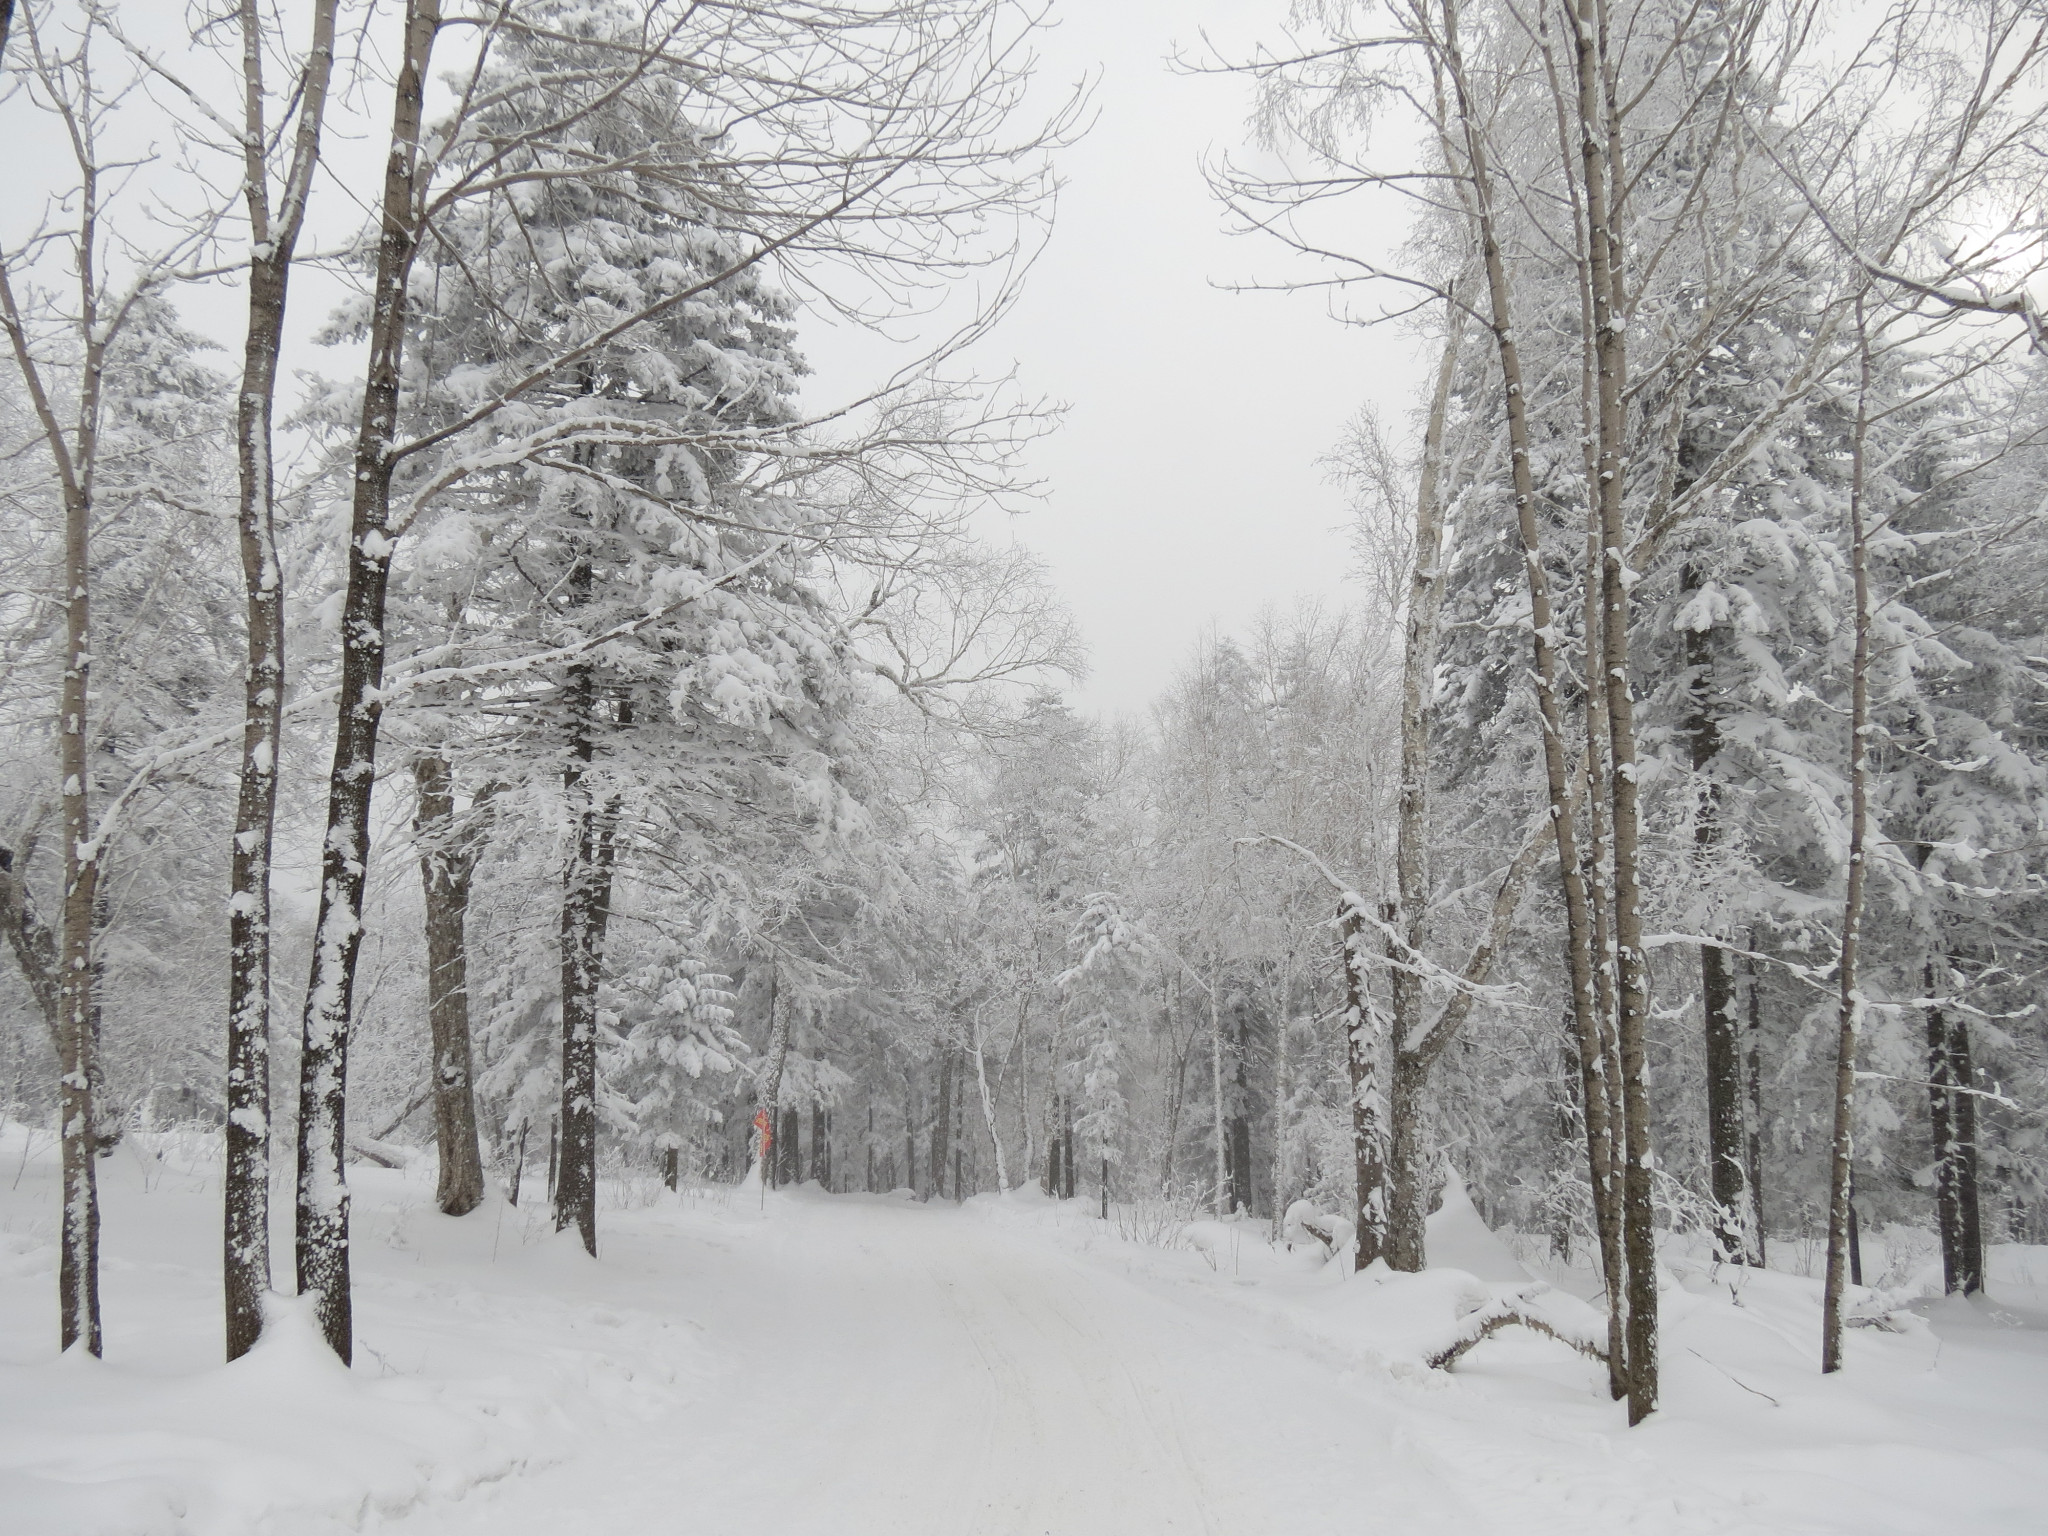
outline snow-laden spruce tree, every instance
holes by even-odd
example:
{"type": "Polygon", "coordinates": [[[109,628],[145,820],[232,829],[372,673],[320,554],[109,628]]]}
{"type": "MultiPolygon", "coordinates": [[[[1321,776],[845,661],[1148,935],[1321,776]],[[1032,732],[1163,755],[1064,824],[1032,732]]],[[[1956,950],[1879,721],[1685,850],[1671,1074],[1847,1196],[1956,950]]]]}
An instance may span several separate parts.
{"type": "Polygon", "coordinates": [[[1098,892],[1088,895],[1067,940],[1073,964],[1057,978],[1065,1004],[1074,1060],[1070,1069],[1076,1104],[1072,1132],[1083,1167],[1098,1174],[1101,1215],[1108,1217],[1112,1170],[1125,1162],[1131,1127],[1121,1065],[1140,1010],[1148,944],[1143,924],[1129,916],[1115,893],[1098,892]]]}
{"type": "Polygon", "coordinates": [[[656,1153],[669,1188],[677,1187],[683,1148],[703,1143],[703,1129],[715,1114],[716,1089],[702,1081],[710,1072],[713,1085],[745,1060],[746,1043],[733,1027],[734,996],[727,977],[671,947],[615,979],[608,991],[615,1008],[599,1008],[603,1085],[599,1109],[615,1133],[656,1153]]]}
{"type": "Polygon", "coordinates": [[[523,82],[556,77],[567,91],[607,92],[550,142],[549,155],[589,169],[459,205],[414,270],[416,410],[450,419],[562,354],[575,354],[489,423],[518,444],[516,465],[477,478],[435,529],[424,558],[472,546],[435,584],[460,583],[465,652],[531,658],[487,703],[500,728],[469,747],[496,784],[547,784],[562,861],[560,909],[562,1068],[557,1216],[595,1250],[599,1016],[609,922],[621,871],[726,882],[780,839],[828,836],[849,814],[834,766],[843,749],[834,722],[853,685],[848,652],[810,578],[822,522],[783,472],[801,362],[794,350],[790,300],[755,266],[689,169],[702,158],[684,84],[669,75],[619,82],[602,68],[629,18],[621,11],[565,9],[559,33],[510,38],[481,86],[503,106],[477,114],[476,135],[494,146],[522,141],[545,105],[523,82]],[[653,149],[665,171],[605,165],[653,149]]]}

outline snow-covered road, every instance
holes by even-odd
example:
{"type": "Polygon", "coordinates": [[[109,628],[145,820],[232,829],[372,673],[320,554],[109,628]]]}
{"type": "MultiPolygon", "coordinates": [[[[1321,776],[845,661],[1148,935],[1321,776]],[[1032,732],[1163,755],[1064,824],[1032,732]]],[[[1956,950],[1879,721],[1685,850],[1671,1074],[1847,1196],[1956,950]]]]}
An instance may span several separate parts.
{"type": "Polygon", "coordinates": [[[1349,1511],[1401,1532],[1484,1531],[1490,1524],[1401,1445],[1388,1416],[1307,1354],[1277,1348],[1060,1249],[970,1210],[786,1196],[760,1225],[725,1224],[726,1242],[702,1248],[689,1273],[656,1262],[676,1252],[647,1229],[614,1237],[606,1268],[639,1272],[606,1300],[702,1326],[717,1362],[706,1398],[649,1417],[633,1432],[574,1446],[562,1465],[415,1515],[405,1532],[725,1531],[761,1528],[797,1536],[1015,1536],[1320,1530],[1349,1511]]]}
{"type": "Polygon", "coordinates": [[[934,1206],[800,1193],[772,1197],[764,1217],[735,1206],[682,1219],[687,1233],[649,1216],[613,1225],[604,1263],[588,1271],[591,1314],[633,1339],[685,1341],[701,1362],[688,1390],[633,1423],[564,1440],[559,1463],[421,1510],[393,1527],[412,1536],[771,1530],[789,1536],[1128,1536],[1189,1531],[1234,1536],[1350,1530],[1469,1536],[1762,1530],[1739,1498],[1704,1495],[1633,1448],[1585,1364],[1550,1342],[1509,1336],[1489,1345],[1497,1391],[1475,1361],[1469,1390],[1436,1372],[1403,1378],[1346,1361],[1284,1320],[1237,1303],[1230,1274],[1119,1241],[1075,1207],[934,1206]]]}
{"type": "Polygon", "coordinates": [[[1927,1303],[1936,1327],[1855,1331],[1845,1372],[1823,1379],[1813,1360],[1818,1286],[1797,1273],[1712,1271],[1675,1255],[1664,1295],[1664,1409],[1633,1432],[1593,1366],[1554,1342],[1510,1329],[1445,1373],[1422,1368],[1416,1340],[1452,1324],[1489,1282],[1527,1284],[1526,1272],[1457,1192],[1431,1221],[1431,1250],[1446,1267],[1416,1276],[1351,1277],[1308,1252],[1269,1248],[1259,1224],[1158,1227],[1169,1248],[1135,1241],[1086,1205],[1026,1193],[956,1205],[798,1190],[769,1196],[608,1184],[599,1262],[553,1232],[545,1209],[494,1202],[458,1221],[433,1212],[431,1168],[357,1171],[357,1366],[343,1371],[292,1303],[243,1362],[218,1364],[217,1176],[205,1159],[136,1145],[101,1166],[108,1213],[106,1363],[51,1357],[53,1157],[0,1140],[21,1175],[0,1191],[0,1532],[8,1536],[699,1536],[1052,1536],[1381,1532],[1412,1536],[1707,1536],[1711,1533],[2032,1536],[2048,1465],[2048,1249],[1999,1251],[1995,1304],[1927,1303]]]}
{"type": "MultiPolygon", "coordinates": [[[[1084,1210],[1023,1197],[959,1207],[799,1192],[692,1211],[644,1210],[613,1222],[602,1264],[545,1243],[531,1317],[501,1316],[529,1348],[560,1329],[565,1351],[612,1333],[614,1357],[669,1384],[560,1439],[557,1460],[391,1522],[405,1536],[552,1536],[762,1531],[785,1536],[1144,1536],[1181,1532],[1249,1536],[1350,1531],[1463,1536],[2023,1530],[2046,1454],[2022,1451],[2028,1430],[2002,1420],[1997,1444],[1935,1443],[1920,1410],[1969,1402],[1990,1421],[1999,1382],[1966,1375],[1962,1358],[1932,1377],[1935,1341],[1871,1344],[1854,1398],[1794,1363],[1793,1387],[1816,1395],[1769,1407],[1753,1386],[1681,1342],[1671,1388],[1692,1410],[1632,1433],[1586,1363],[1553,1343],[1513,1332],[1492,1341],[1457,1373],[1394,1370],[1345,1347],[1339,1325],[1365,1292],[1304,1270],[1290,1283],[1250,1228],[1246,1272],[1123,1241],[1084,1210]]],[[[1709,1330],[1731,1309],[1702,1297],[1709,1330]]],[[[2038,1354],[2005,1387],[2039,1379],[2038,1354]]]]}

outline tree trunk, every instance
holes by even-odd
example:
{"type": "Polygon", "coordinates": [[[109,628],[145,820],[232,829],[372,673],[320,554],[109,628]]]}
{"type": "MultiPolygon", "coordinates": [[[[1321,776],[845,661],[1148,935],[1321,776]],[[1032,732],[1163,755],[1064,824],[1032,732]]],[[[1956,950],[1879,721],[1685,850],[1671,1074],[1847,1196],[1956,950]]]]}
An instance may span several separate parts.
{"type": "Polygon", "coordinates": [[[936,1112],[931,1132],[929,1161],[930,1179],[930,1198],[943,1198],[946,1173],[950,1159],[953,1106],[953,1051],[942,1045],[940,1053],[936,1112]]]}
{"type": "Polygon", "coordinates": [[[1227,1216],[1231,1208],[1231,1181],[1227,1140],[1223,1068],[1223,1039],[1219,1002],[1216,991],[1220,979],[1213,964],[1208,991],[1210,1021],[1216,1188],[1214,1198],[1216,1215],[1227,1216]]]}
{"type": "MultiPolygon", "coordinates": [[[[1460,50],[1455,0],[1443,0],[1445,50],[1470,176],[1470,204],[1489,296],[1489,319],[1502,376],[1502,397],[1510,444],[1510,469],[1531,612],[1533,679],[1542,725],[1546,796],[1555,839],[1566,924],[1567,974],[1584,1090],[1588,1163],[1610,1296],[1610,1368],[1613,1386],[1623,1385],[1626,1337],[1621,1316],[1625,1262],[1614,1153],[1620,1138],[1610,1120],[1614,1092],[1602,1013],[1597,1004],[1593,920],[1574,820],[1575,783],[1565,757],[1554,618],[1537,519],[1528,408],[1515,332],[1512,291],[1494,216],[1489,161],[1478,109],[1470,97],[1460,50]]],[[[1401,1077],[1401,1056],[1418,1026],[1410,1025],[1396,1036],[1396,1080],[1401,1077]]],[[[1596,523],[1595,498],[1589,495],[1589,527],[1596,523]]],[[[1590,420],[1586,434],[1590,446],[1596,435],[1590,420]]],[[[1588,630],[1589,654],[1597,642],[1588,630]]],[[[1591,144],[1592,128],[1581,134],[1591,144]]]]}
{"type": "Polygon", "coordinates": [[[64,883],[60,925],[59,1034],[61,1177],[59,1284],[61,1349],[80,1345],[94,1357],[103,1353],[97,1276],[99,1213],[96,1182],[95,1087],[100,1078],[93,936],[96,923],[100,851],[93,837],[88,798],[91,769],[87,719],[91,654],[89,537],[92,506],[81,488],[67,484],[65,556],[65,662],[60,691],[59,745],[64,840],[64,883]]]}
{"type": "MultiPolygon", "coordinates": [[[[1556,1121],[1557,1134],[1555,1176],[1560,1184],[1568,1176],[1580,1126],[1573,1099],[1576,1052],[1571,1048],[1568,1032],[1560,1067],[1556,1121]]],[[[1548,1213],[1550,1220],[1550,1250],[1553,1262],[1567,1267],[1572,1262],[1573,1232],[1569,1209],[1563,1200],[1554,1200],[1548,1213]]]]}
{"type": "Polygon", "coordinates": [[[1031,1053],[1028,1034],[1028,1004],[1025,996],[1019,996],[1018,1023],[1012,1047],[1018,1070],[1018,1107],[1022,1145],[1019,1183],[1030,1178],[1036,1155],[1033,1132],[1033,1103],[1030,1067],[1031,1053]]]}
{"type": "Polygon", "coordinates": [[[1639,785],[1630,665],[1630,583],[1625,505],[1627,462],[1627,363],[1622,240],[1618,230],[1623,176],[1603,0],[1578,0],[1575,35],[1588,282],[1595,338],[1598,460],[1595,500],[1601,529],[1602,666],[1610,757],[1608,782],[1612,837],[1612,916],[1616,963],[1616,1012],[1623,1114],[1622,1243],[1627,1266],[1627,1351],[1630,1424],[1640,1424],[1655,1407],[1658,1399],[1658,1303],[1653,1215],[1654,1189],[1647,1078],[1648,973],[1641,928],[1639,785]]]}
{"type": "Polygon", "coordinates": [[[1292,1065],[1288,1048],[1289,1015],[1291,1008],[1291,955],[1282,959],[1281,983],[1274,1044],[1273,1084],[1273,1128],[1271,1140],[1268,1213],[1272,1242],[1281,1241],[1288,1195],[1293,1179],[1288,1152],[1290,1141],[1287,1114],[1292,1093],[1292,1065]]]}
{"type": "Polygon", "coordinates": [[[522,1118],[508,1184],[508,1204],[516,1208],[518,1204],[525,1160],[529,1121],[522,1118]]]}
{"type": "Polygon", "coordinates": [[[1870,352],[1860,300],[1857,311],[1861,369],[1851,448],[1849,514],[1853,592],[1853,648],[1849,756],[1850,828],[1838,970],[1838,1034],[1830,1160],[1830,1197],[1822,1346],[1822,1371],[1829,1374],[1842,1368],[1842,1306],[1847,1272],[1853,1172],[1855,1066],[1863,1003],[1858,987],[1868,825],[1869,676],[1872,617],[1864,504],[1870,352]]]}
{"type": "Polygon", "coordinates": [[[992,1145],[996,1168],[999,1193],[1007,1194],[1009,1187],[1004,1149],[998,1127],[995,1103],[987,1079],[981,1034],[978,1019],[973,1024],[974,1061],[978,1090],[986,1129],[992,1145]]]}
{"type": "Polygon", "coordinates": [[[778,1184],[781,1159],[774,1146],[775,1139],[782,1135],[780,1112],[780,1089],[787,1057],[790,1033],[789,1010],[785,1008],[778,1012],[779,990],[779,968],[771,965],[769,976],[768,1003],[769,1025],[769,1068],[762,1106],[767,1112],[770,1144],[761,1160],[760,1176],[765,1188],[778,1184]]]}
{"type": "MultiPolygon", "coordinates": [[[[1942,1250],[1945,1290],[1951,1294],[1975,1294],[1984,1288],[1975,1105],[1972,1061],[1967,1019],[1959,1013],[1932,1005],[1926,1012],[1937,1226],[1942,1250]]],[[[1928,996],[1937,996],[1941,967],[1930,960],[1924,973],[1928,996]]]]}
{"type": "Polygon", "coordinates": [[[1396,1041],[1389,1099],[1389,1139],[1386,1186],[1387,1216],[1384,1255],[1390,1268],[1402,1272],[1420,1272],[1426,1265],[1426,1199],[1424,1159],[1427,1148],[1424,1123],[1429,1057],[1396,1041]]]}
{"type": "Polygon", "coordinates": [[[1044,1191],[1056,1200],[1059,1196],[1059,1094],[1049,1094],[1044,1105],[1044,1191]]]}
{"type": "MultiPolygon", "coordinates": [[[[1764,1199],[1762,1140],[1761,1057],[1762,1029],[1761,972],[1754,955],[1747,962],[1748,1020],[1746,1034],[1745,1079],[1748,1109],[1746,1135],[1746,1170],[1751,1202],[1750,1209],[1755,1225],[1752,1239],[1753,1263],[1762,1268],[1766,1261],[1766,1229],[1764,1199]]],[[[1756,935],[1752,929],[1749,948],[1756,950],[1756,935]]]]}
{"type": "Polygon", "coordinates": [[[830,1188],[830,1153],[827,1126],[827,1111],[822,1101],[814,1101],[810,1114],[811,1154],[809,1165],[809,1178],[817,1182],[823,1188],[830,1188]]]}
{"type": "Polygon", "coordinates": [[[298,1290],[318,1293],[317,1312],[325,1339],[345,1364],[352,1360],[348,1193],[345,1172],[347,1058],[371,834],[370,818],[385,656],[385,610],[391,559],[390,516],[401,358],[406,328],[406,285],[417,245],[420,208],[415,184],[427,69],[440,18],[439,0],[408,0],[383,193],[365,394],[356,446],[335,744],[323,841],[320,900],[302,1025],[295,1246],[298,1290]]]}
{"type": "Polygon", "coordinates": [[[776,1187],[793,1187],[801,1182],[801,1115],[796,1104],[785,1104],[775,1131],[775,1176],[774,1183],[776,1187]]]}
{"type": "Polygon", "coordinates": [[[60,972],[57,938],[36,912],[26,882],[27,851],[0,845],[0,927],[4,927],[22,974],[44,1020],[53,1054],[61,1054],[62,1012],[60,972]]]}
{"type": "MultiPolygon", "coordinates": [[[[1173,1075],[1168,1085],[1168,1096],[1160,1168],[1159,1185],[1162,1196],[1170,1194],[1177,1142],[1186,1089],[1187,1051],[1182,1049],[1174,1052],[1173,1075]]],[[[1172,1006],[1163,1004],[1167,1038],[1170,1043],[1175,1037],[1172,1006]]],[[[1176,985],[1176,998],[1180,995],[1176,985]]]]}
{"type": "Polygon", "coordinates": [[[1339,924],[1340,953],[1346,989],[1344,1020],[1350,1092],[1355,1205],[1354,1270],[1363,1270],[1381,1256],[1385,1244],[1386,1216],[1380,1064],[1384,1051],[1383,1022],[1372,1004],[1364,948],[1368,929],[1354,899],[1340,901],[1339,924]]]}
{"type": "MultiPolygon", "coordinates": [[[[575,1226],[588,1254],[596,1255],[597,1185],[597,1012],[616,851],[615,806],[592,777],[600,712],[594,666],[580,662],[571,668],[562,694],[569,714],[570,752],[564,771],[564,797],[576,828],[564,880],[559,926],[562,1024],[561,1089],[561,1153],[556,1185],[555,1214],[557,1231],[575,1226]]],[[[588,603],[594,576],[587,561],[578,561],[568,582],[571,612],[588,603]]]]}
{"type": "MultiPolygon", "coordinates": [[[[1443,521],[1439,490],[1450,401],[1466,314],[1455,302],[1447,306],[1447,328],[1427,417],[1417,497],[1404,638],[1400,726],[1400,767],[1396,835],[1396,900],[1381,912],[1390,934],[1397,933],[1417,953],[1425,943],[1430,901],[1428,870],[1429,705],[1438,655],[1439,620],[1445,581],[1442,560],[1443,521]]],[[[1355,1262],[1362,1269],[1384,1250],[1394,1269],[1419,1269],[1424,1261],[1420,1219],[1396,1241],[1393,1228],[1416,1214],[1408,1209],[1397,1219],[1383,1169],[1383,1157],[1398,1165],[1417,1150],[1412,1130],[1385,1139],[1378,1123],[1380,1031],[1370,1000],[1363,943],[1364,913],[1352,910],[1344,923],[1348,1006],[1354,1010],[1350,1053],[1358,1243],[1355,1262]]],[[[1410,1038],[1423,1032],[1425,996],[1421,977],[1411,965],[1389,967],[1390,1032],[1397,1059],[1410,1038]]],[[[1408,1166],[1402,1177],[1412,1195],[1417,1173],[1408,1166]]],[[[1406,1091],[1419,1094],[1425,1085],[1411,1080],[1406,1091]]],[[[1398,1121],[1401,1110],[1390,1104],[1389,1121],[1398,1121]]],[[[1506,304],[1504,285],[1495,301],[1506,304]]]]}
{"type": "MultiPolygon", "coordinates": [[[[1699,958],[1704,1027],[1709,1183],[1716,1210],[1714,1241],[1725,1262],[1757,1264],[1752,1245],[1756,1227],[1746,1173],[1741,1049],[1733,961],[1725,947],[1702,943],[1699,958]]],[[[1686,724],[1691,768],[1706,781],[1693,835],[1699,870],[1707,870],[1720,847],[1722,798],[1718,784],[1706,777],[1721,746],[1720,728],[1711,707],[1711,677],[1714,659],[1708,631],[1694,628],[1685,635],[1689,704],[1686,724]]],[[[1698,573],[1689,565],[1681,575],[1681,591],[1698,591],[1698,573]]]]}
{"type": "MultiPolygon", "coordinates": [[[[904,1129],[904,1168],[900,1186],[916,1192],[917,1182],[915,1095],[911,1072],[906,1067],[905,1076],[904,1129]]],[[[1049,1184],[1048,1193],[1054,1192],[1049,1184]]]]}
{"type": "Polygon", "coordinates": [[[224,1092],[223,1259],[226,1358],[232,1362],[254,1346],[262,1327],[261,1299],[270,1287],[269,1218],[270,1118],[271,870],[285,673],[282,571],[275,549],[273,411],[287,305],[288,278],[315,170],[333,61],[336,0],[315,0],[292,155],[274,221],[265,153],[264,34],[257,0],[240,0],[238,15],[243,51],[245,188],[251,239],[247,327],[236,423],[238,545],[244,579],[246,646],[243,740],[235,826],[230,852],[228,1011],[224,1092]]]}
{"type": "Polygon", "coordinates": [[[1256,1182],[1251,1145],[1248,1072],[1250,1007],[1240,993],[1233,1011],[1235,1025],[1234,1065],[1230,1087],[1229,1140],[1232,1210],[1256,1215],[1256,1182]]]}
{"type": "Polygon", "coordinates": [[[472,1052],[466,973],[466,913],[477,852],[474,829],[456,827],[451,773],[445,758],[422,754],[413,764],[416,793],[415,835],[419,845],[426,932],[428,1013],[433,1055],[432,1082],[438,1161],[437,1208],[453,1217],[467,1214],[482,1202],[485,1186],[472,1083],[472,1052]]]}
{"type": "Polygon", "coordinates": [[[1061,1140],[1062,1144],[1062,1197],[1070,1200],[1075,1197],[1077,1180],[1075,1154],[1075,1137],[1072,1096],[1064,1096],[1062,1102],[1063,1120],[1061,1140]]]}
{"type": "Polygon", "coordinates": [[[1860,1242],[1860,1224],[1852,1188],[1847,1211],[1847,1240],[1850,1284],[1861,1287],[1864,1283],[1862,1257],[1860,1242]]]}

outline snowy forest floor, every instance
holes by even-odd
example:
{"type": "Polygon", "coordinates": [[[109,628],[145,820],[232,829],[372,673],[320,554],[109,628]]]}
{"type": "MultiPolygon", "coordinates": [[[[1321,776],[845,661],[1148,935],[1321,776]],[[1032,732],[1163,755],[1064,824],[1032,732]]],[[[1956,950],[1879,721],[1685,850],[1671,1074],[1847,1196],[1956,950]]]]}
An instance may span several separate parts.
{"type": "MultiPolygon", "coordinates": [[[[599,1262],[550,1233],[543,1210],[492,1203],[458,1222],[433,1212],[431,1168],[354,1170],[357,1367],[345,1373],[292,1310],[245,1362],[219,1367],[218,1184],[196,1138],[133,1136],[104,1163],[106,1362],[54,1358],[54,1158],[46,1133],[0,1132],[0,1526],[11,1536],[372,1530],[416,1536],[763,1531],[792,1536],[1378,1531],[1409,1533],[2037,1532],[2048,1467],[2048,1249],[1999,1249],[1991,1304],[1920,1301],[1889,1330],[1855,1329],[1841,1376],[1816,1374],[1818,1287],[1796,1274],[1719,1275],[1675,1255],[1665,1297],[1664,1410],[1631,1433],[1595,1366],[1555,1342],[1510,1328],[1443,1373],[1418,1363],[1426,1345],[1523,1272],[1460,1197],[1433,1219],[1432,1249],[1446,1267],[1418,1277],[1359,1276],[1265,1243],[1263,1224],[1201,1224],[1171,1248],[1132,1239],[1137,1225],[1029,1194],[950,1205],[862,1196],[609,1186],[599,1262]]],[[[1586,1276],[1567,1273],[1534,1302],[1569,1323],[1587,1321],[1586,1276]]],[[[1903,1297],[1863,1296],[1860,1310],[1881,1311],[1903,1297]]]]}

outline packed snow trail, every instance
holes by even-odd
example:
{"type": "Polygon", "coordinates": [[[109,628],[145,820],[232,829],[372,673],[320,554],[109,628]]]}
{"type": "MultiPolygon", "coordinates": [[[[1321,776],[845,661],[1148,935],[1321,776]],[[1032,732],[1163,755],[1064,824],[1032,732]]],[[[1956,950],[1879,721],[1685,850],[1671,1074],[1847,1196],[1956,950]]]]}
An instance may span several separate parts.
{"type": "Polygon", "coordinates": [[[1517,1425],[1503,1435],[1503,1403],[1464,1398],[1441,1372],[1394,1380],[1378,1365],[1353,1368],[1311,1339],[1212,1294],[1231,1285],[1227,1254],[1203,1288],[1163,1285],[1144,1260],[1168,1255],[1118,1242],[1109,1228],[1030,1196],[955,1206],[800,1191],[669,1217],[654,1209],[613,1221],[600,1265],[553,1243],[546,1262],[562,1286],[531,1322],[544,1331],[580,1311],[639,1339],[692,1338],[708,1370],[673,1408],[651,1408],[633,1429],[565,1439],[559,1461],[393,1522],[407,1536],[766,1531],[782,1536],[1141,1536],[1170,1533],[1258,1536],[1342,1530],[1421,1536],[1592,1536],[1761,1530],[1734,1501],[1678,1490],[1626,1442],[1547,1422],[1548,1407],[1580,1407],[1597,1396],[1592,1367],[1546,1340],[1504,1338],[1489,1347],[1518,1374],[1517,1425]]]}
{"type": "Polygon", "coordinates": [[[1663,1408],[1632,1432],[1593,1363],[1520,1329],[1499,1333],[1448,1373],[1422,1368],[1423,1347],[1495,1287],[1528,1288],[1528,1271],[1453,1185],[1431,1223],[1432,1271],[1353,1278],[1313,1248],[1271,1248],[1259,1223],[1152,1223],[1158,1244],[1134,1241],[1087,1204],[1024,1194],[950,1202],[709,1188],[670,1194],[648,1179],[607,1182],[597,1262],[534,1201],[446,1219],[432,1209],[433,1168],[354,1170],[357,1364],[341,1368],[300,1303],[284,1302],[250,1357],[219,1364],[218,1176],[198,1139],[132,1136],[105,1162],[107,1361],[53,1356],[56,1161],[49,1137],[0,1128],[15,1180],[0,1179],[0,1532],[7,1536],[711,1536],[1176,1536],[1377,1536],[2035,1535],[2048,1464],[2048,1248],[1994,1251],[1994,1301],[1915,1303],[1934,1324],[1853,1330],[1847,1371],[1817,1373],[1818,1282],[1796,1273],[1720,1270],[1667,1253],[1663,1408]]]}
{"type": "Polygon", "coordinates": [[[1454,1491],[1401,1456],[1390,1425],[1313,1360],[1216,1329],[1106,1270],[962,1210],[801,1195],[773,1197],[766,1219],[678,1270],[665,1263],[683,1249],[645,1229],[612,1237],[604,1267],[637,1275],[608,1296],[637,1309],[671,1312],[703,1327],[721,1361],[706,1403],[648,1419],[640,1433],[574,1447],[563,1464],[416,1514],[400,1527],[408,1533],[769,1530],[789,1536],[973,1536],[1297,1532],[1371,1514],[1367,1527],[1426,1533],[1489,1529],[1454,1491]]]}

